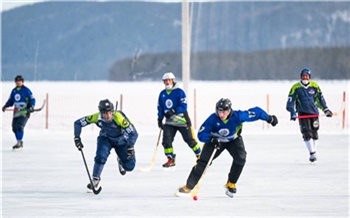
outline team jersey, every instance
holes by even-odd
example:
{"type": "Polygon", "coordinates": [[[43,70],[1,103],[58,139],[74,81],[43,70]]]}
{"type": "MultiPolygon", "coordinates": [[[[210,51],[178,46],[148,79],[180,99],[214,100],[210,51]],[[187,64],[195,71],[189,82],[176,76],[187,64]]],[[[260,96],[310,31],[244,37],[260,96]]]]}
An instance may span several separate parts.
{"type": "Polygon", "coordinates": [[[232,110],[232,116],[225,120],[221,120],[219,116],[215,113],[211,114],[205,121],[201,126],[198,133],[198,139],[202,142],[206,143],[210,142],[212,137],[217,138],[221,142],[225,143],[231,141],[235,139],[240,135],[242,131],[242,127],[244,122],[252,122],[260,119],[261,120],[267,121],[271,118],[265,111],[258,107],[255,107],[244,111],[238,110],[232,110]]]}
{"type": "Polygon", "coordinates": [[[318,108],[319,108],[324,111],[327,107],[326,102],[323,96],[322,92],[320,88],[317,84],[316,82],[310,81],[309,85],[305,86],[300,82],[297,83],[293,85],[289,93],[286,108],[289,112],[293,112],[294,113],[296,112],[306,114],[319,114],[319,112],[318,108]]]}
{"type": "Polygon", "coordinates": [[[132,122],[128,119],[124,113],[120,111],[116,111],[113,115],[112,121],[106,122],[102,117],[100,112],[87,116],[83,117],[79,119],[74,122],[74,132],[75,136],[80,136],[82,128],[89,125],[93,123],[97,125],[100,129],[100,136],[106,137],[110,140],[119,144],[122,141],[126,141],[129,146],[133,146],[135,144],[138,134],[132,122]]]}
{"type": "Polygon", "coordinates": [[[30,89],[23,85],[19,87],[15,87],[11,92],[10,96],[5,105],[8,107],[14,106],[14,117],[22,116],[27,114],[28,113],[27,109],[35,106],[36,101],[30,89]]]}
{"type": "Polygon", "coordinates": [[[173,88],[171,90],[167,90],[165,89],[161,91],[158,99],[158,103],[157,107],[158,111],[158,117],[159,119],[163,119],[166,112],[173,109],[175,110],[175,114],[169,118],[167,118],[165,124],[176,126],[187,126],[187,122],[185,116],[186,111],[187,113],[187,100],[185,92],[175,84],[173,88]]]}

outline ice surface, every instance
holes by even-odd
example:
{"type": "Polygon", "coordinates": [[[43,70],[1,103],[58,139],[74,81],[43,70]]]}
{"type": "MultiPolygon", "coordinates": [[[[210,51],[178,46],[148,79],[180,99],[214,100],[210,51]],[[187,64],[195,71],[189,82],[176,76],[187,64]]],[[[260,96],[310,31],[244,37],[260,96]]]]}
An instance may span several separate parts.
{"type": "MultiPolygon", "coordinates": [[[[348,129],[342,130],[327,127],[322,120],[318,150],[318,161],[316,165],[310,165],[308,160],[309,156],[296,123],[289,127],[288,113],[284,118],[280,118],[280,127],[261,128],[262,121],[244,124],[243,136],[248,154],[247,162],[237,185],[238,193],[231,199],[224,194],[224,187],[232,160],[228,153],[224,152],[214,162],[206,174],[198,194],[198,201],[174,196],[176,189],[185,183],[188,175],[195,161],[195,157],[193,153],[182,140],[180,133],[176,137],[174,146],[177,157],[176,171],[166,171],[160,166],[166,161],[161,144],[158,150],[156,164],[152,172],[140,172],[138,168],[149,167],[156,144],[158,133],[155,114],[149,114],[149,107],[154,107],[154,102],[138,107],[127,106],[135,103],[125,99],[124,105],[126,112],[133,120],[140,134],[136,146],[137,167],[134,171],[123,176],[119,174],[115,154],[113,150],[102,173],[101,185],[103,189],[99,195],[85,192],[88,179],[80,152],[75,148],[73,140],[73,121],[86,114],[79,105],[73,105],[77,111],[65,111],[73,117],[63,118],[51,113],[51,122],[57,122],[47,130],[42,126],[31,126],[41,117],[31,117],[25,131],[24,150],[17,152],[11,151],[16,139],[10,129],[11,116],[7,112],[2,114],[2,134],[1,159],[2,199],[1,212],[3,217],[171,217],[349,217],[349,138],[348,129]],[[146,110],[142,120],[140,114],[146,110]]],[[[96,146],[97,128],[84,127],[82,135],[85,155],[91,172],[96,146]]],[[[51,84],[40,86],[44,91],[34,87],[39,95],[46,91],[50,92],[51,104],[60,104],[54,101],[54,94],[66,95],[70,92],[75,96],[96,96],[97,91],[88,92],[66,86],[64,93],[54,91],[51,84]]],[[[216,98],[221,97],[220,93],[208,94],[206,99],[211,103],[203,106],[203,110],[198,109],[198,117],[206,117],[213,109],[216,98]]],[[[282,117],[286,114],[284,97],[280,111],[275,109],[276,114],[282,117]]],[[[98,102],[93,99],[89,111],[96,112],[98,102]]],[[[150,91],[155,91],[157,96],[162,87],[150,87],[150,91]]],[[[11,85],[4,84],[3,92],[9,93],[11,85]]],[[[285,97],[289,92],[288,87],[279,93],[285,97]]],[[[252,98],[245,104],[255,106],[255,99],[252,98]]],[[[147,95],[146,89],[139,85],[139,90],[147,95]]],[[[201,94],[205,90],[204,86],[197,89],[201,94]]],[[[273,87],[263,91],[272,93],[273,87]]],[[[129,91],[126,86],[122,88],[124,93],[129,91]]],[[[247,109],[238,105],[234,104],[239,109],[247,109]]],[[[63,104],[66,99],[58,98],[63,104]]],[[[204,118],[197,118],[200,124],[204,118]]],[[[234,93],[229,95],[239,99],[234,93]]],[[[98,86],[91,84],[89,88],[98,86]]],[[[142,102],[142,98],[135,99],[142,102]]]]}

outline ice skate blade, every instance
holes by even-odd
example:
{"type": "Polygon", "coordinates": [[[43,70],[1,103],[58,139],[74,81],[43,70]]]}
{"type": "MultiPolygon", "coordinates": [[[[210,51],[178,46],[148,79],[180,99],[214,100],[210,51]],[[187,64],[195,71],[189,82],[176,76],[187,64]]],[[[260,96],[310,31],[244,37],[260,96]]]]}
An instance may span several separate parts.
{"type": "Polygon", "coordinates": [[[233,198],[234,197],[234,193],[228,192],[230,191],[226,190],[225,193],[228,197],[233,198]]]}
{"type": "Polygon", "coordinates": [[[178,197],[191,198],[192,197],[190,192],[188,193],[184,193],[178,191],[178,189],[175,193],[175,196],[178,197]]]}
{"type": "Polygon", "coordinates": [[[12,151],[14,152],[18,152],[23,150],[23,146],[22,148],[13,148],[12,151]]]}
{"type": "Polygon", "coordinates": [[[176,167],[174,166],[172,167],[163,167],[163,171],[167,172],[171,172],[176,170],[176,167]]]}

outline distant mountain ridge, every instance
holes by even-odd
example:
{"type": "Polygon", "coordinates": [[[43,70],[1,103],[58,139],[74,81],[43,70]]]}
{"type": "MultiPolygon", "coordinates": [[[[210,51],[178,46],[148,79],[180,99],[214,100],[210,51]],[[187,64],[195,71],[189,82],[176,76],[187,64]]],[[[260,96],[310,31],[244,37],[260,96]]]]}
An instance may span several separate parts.
{"type": "MultiPolygon", "coordinates": [[[[129,2],[45,2],[2,12],[2,80],[12,80],[14,74],[23,74],[28,80],[107,80],[109,71],[113,64],[117,61],[138,56],[144,54],[156,54],[176,52],[181,51],[181,3],[129,2]]],[[[219,51],[248,52],[274,49],[320,47],[350,47],[350,2],[215,2],[211,3],[194,3],[192,10],[192,52],[207,52],[219,51]]]]}

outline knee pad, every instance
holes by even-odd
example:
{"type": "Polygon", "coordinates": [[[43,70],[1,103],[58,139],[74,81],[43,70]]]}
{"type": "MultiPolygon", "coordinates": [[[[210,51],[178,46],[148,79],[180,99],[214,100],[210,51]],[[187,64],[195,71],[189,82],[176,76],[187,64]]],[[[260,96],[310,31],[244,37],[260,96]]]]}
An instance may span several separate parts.
{"type": "Polygon", "coordinates": [[[312,139],[317,140],[318,138],[318,132],[317,131],[313,131],[313,134],[312,139]]]}
{"type": "Polygon", "coordinates": [[[310,131],[306,131],[308,132],[304,132],[302,133],[304,141],[306,141],[310,140],[313,136],[312,132],[310,131]]]}
{"type": "Polygon", "coordinates": [[[131,160],[129,160],[123,163],[123,168],[127,171],[132,171],[135,167],[135,161],[131,160]]]}
{"type": "Polygon", "coordinates": [[[234,164],[240,165],[244,166],[246,162],[246,152],[239,154],[239,156],[235,158],[234,159],[234,164]]]}

